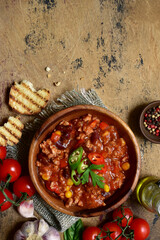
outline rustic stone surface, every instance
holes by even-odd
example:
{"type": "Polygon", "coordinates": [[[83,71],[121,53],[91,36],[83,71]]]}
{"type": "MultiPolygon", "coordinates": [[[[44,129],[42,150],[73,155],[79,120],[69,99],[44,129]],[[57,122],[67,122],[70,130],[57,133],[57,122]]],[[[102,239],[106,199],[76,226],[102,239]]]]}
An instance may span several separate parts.
{"type": "MultiPolygon", "coordinates": [[[[145,140],[139,131],[138,120],[140,112],[144,105],[151,101],[159,99],[160,86],[159,77],[160,55],[160,14],[160,4],[159,0],[127,0],[113,0],[109,1],[105,0],[58,0],[13,0],[5,1],[0,2],[0,94],[0,112],[1,116],[0,123],[2,124],[6,118],[11,115],[16,115],[8,106],[8,92],[13,81],[19,81],[26,79],[32,82],[37,89],[45,87],[50,89],[51,93],[51,100],[54,100],[67,90],[77,89],[82,87],[87,89],[94,88],[109,109],[120,116],[123,120],[127,122],[137,137],[141,150],[144,154],[141,171],[141,176],[150,175],[160,176],[159,154],[160,155],[159,145],[153,144],[145,140]],[[48,66],[51,67],[50,78],[44,68],[48,66]],[[55,87],[54,82],[61,82],[61,86],[55,87]]],[[[25,220],[17,214],[15,209],[11,209],[1,214],[0,218],[0,240],[12,239],[13,233],[25,220]]],[[[136,216],[144,217],[149,221],[151,228],[150,240],[156,240],[160,239],[159,227],[160,227],[160,220],[153,214],[148,212],[138,204],[133,194],[131,198],[128,202],[132,207],[136,216]]],[[[99,218],[93,218],[89,220],[84,220],[85,225],[95,224],[95,222],[99,222],[99,218]]],[[[32,117],[21,116],[24,122],[30,121],[32,117]]]]}

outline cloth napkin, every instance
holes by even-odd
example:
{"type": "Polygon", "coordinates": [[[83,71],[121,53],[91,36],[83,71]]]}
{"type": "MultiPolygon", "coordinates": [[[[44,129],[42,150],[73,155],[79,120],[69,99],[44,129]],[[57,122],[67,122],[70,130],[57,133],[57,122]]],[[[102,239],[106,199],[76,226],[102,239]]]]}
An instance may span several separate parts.
{"type": "MultiPolygon", "coordinates": [[[[85,104],[90,105],[95,105],[106,108],[94,90],[89,90],[81,89],[78,91],[74,90],[65,92],[61,97],[57,99],[57,102],[53,101],[43,110],[41,112],[31,123],[27,123],[23,131],[22,137],[20,141],[17,145],[7,147],[7,157],[11,157],[16,159],[22,163],[22,165],[28,165],[28,156],[30,144],[35,133],[40,127],[46,119],[55,113],[61,110],[72,106],[85,104]]],[[[54,209],[50,206],[40,197],[38,193],[33,196],[35,211],[52,226],[56,228],[57,230],[62,232],[69,228],[73,224],[80,218],[74,217],[60,212],[54,209]]]]}

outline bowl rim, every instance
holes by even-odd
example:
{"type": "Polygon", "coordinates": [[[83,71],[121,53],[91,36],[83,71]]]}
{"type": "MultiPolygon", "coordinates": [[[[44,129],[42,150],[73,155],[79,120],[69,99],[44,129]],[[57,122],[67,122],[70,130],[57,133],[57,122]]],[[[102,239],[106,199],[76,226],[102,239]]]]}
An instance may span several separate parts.
{"type": "Polygon", "coordinates": [[[93,105],[77,105],[58,111],[57,113],[53,114],[47,119],[45,121],[42,125],[36,132],[32,140],[31,145],[29,151],[29,160],[28,158],[29,171],[32,181],[36,189],[39,194],[43,199],[45,201],[52,207],[57,210],[61,212],[72,216],[83,217],[91,217],[98,216],[104,213],[105,212],[109,212],[118,207],[128,199],[128,198],[135,188],[138,182],[139,176],[140,176],[141,158],[140,149],[136,138],[134,134],[128,125],[118,116],[114,113],[105,108],[93,105]],[[131,187],[119,201],[115,202],[112,206],[105,210],[99,210],[96,212],[91,212],[89,215],[82,211],[72,213],[69,209],[63,208],[59,206],[58,207],[51,201],[47,199],[47,194],[46,196],[42,194],[41,189],[42,186],[39,186],[34,175],[34,170],[33,170],[35,162],[32,156],[32,151],[33,151],[36,144],[36,139],[38,139],[53,123],[52,124],[52,119],[56,119],[60,118],[64,115],[69,112],[71,113],[76,110],[82,110],[86,109],[86,106],[90,106],[90,109],[95,111],[100,112],[108,116],[114,120],[119,122],[120,126],[121,125],[127,130],[128,134],[132,140],[134,146],[136,158],[137,158],[137,166],[136,171],[134,174],[134,178],[131,187]]]}
{"type": "Polygon", "coordinates": [[[145,128],[143,123],[144,115],[146,111],[154,106],[158,105],[156,104],[160,105],[160,100],[155,100],[157,101],[153,101],[146,105],[143,109],[140,115],[139,122],[140,129],[144,137],[150,141],[151,142],[158,144],[160,144],[160,136],[158,137],[153,135],[145,128]]]}

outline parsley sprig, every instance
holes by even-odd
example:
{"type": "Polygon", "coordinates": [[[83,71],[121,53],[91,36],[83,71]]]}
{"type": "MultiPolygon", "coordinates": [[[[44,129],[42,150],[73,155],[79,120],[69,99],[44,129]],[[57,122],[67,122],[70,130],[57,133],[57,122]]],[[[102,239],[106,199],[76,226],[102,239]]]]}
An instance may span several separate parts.
{"type": "Polygon", "coordinates": [[[82,183],[83,184],[88,183],[89,179],[89,175],[91,176],[93,185],[95,188],[96,184],[101,188],[104,188],[104,183],[102,182],[104,179],[104,177],[98,175],[93,171],[91,170],[100,170],[104,167],[103,163],[102,165],[97,165],[93,164],[89,166],[86,170],[81,177],[82,183]]]}

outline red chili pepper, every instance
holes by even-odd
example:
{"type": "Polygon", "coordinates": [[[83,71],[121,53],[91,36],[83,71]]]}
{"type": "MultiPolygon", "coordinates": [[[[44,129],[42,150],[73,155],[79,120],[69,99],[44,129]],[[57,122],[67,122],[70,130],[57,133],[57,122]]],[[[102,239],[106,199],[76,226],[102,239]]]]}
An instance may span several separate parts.
{"type": "Polygon", "coordinates": [[[60,168],[66,168],[64,167],[68,166],[68,162],[67,159],[64,159],[60,160],[60,168]]]}
{"type": "Polygon", "coordinates": [[[49,190],[58,194],[60,193],[59,189],[58,184],[57,182],[53,182],[54,183],[51,189],[51,183],[53,183],[51,181],[47,181],[46,184],[46,188],[49,190]]]}
{"type": "Polygon", "coordinates": [[[99,126],[101,129],[101,130],[105,130],[109,125],[106,123],[105,122],[101,122],[99,126]]]}
{"type": "Polygon", "coordinates": [[[99,165],[100,164],[104,164],[104,158],[101,154],[94,152],[90,153],[88,155],[89,160],[94,164],[99,165]]]}

